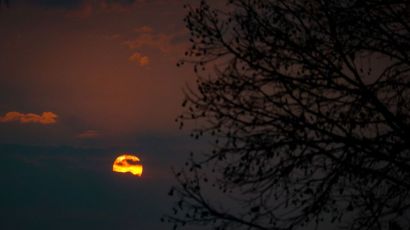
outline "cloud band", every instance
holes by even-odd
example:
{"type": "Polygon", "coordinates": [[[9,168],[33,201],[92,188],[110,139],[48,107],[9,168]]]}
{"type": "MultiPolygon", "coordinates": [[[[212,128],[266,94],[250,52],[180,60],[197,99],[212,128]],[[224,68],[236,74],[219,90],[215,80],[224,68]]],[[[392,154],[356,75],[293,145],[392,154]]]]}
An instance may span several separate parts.
{"type": "Polygon", "coordinates": [[[18,112],[13,111],[11,112],[7,112],[4,116],[0,116],[0,122],[4,123],[6,122],[10,122],[17,121],[21,123],[37,123],[47,125],[56,123],[58,117],[55,113],[51,112],[44,112],[40,115],[32,113],[26,113],[26,114],[18,112]]]}

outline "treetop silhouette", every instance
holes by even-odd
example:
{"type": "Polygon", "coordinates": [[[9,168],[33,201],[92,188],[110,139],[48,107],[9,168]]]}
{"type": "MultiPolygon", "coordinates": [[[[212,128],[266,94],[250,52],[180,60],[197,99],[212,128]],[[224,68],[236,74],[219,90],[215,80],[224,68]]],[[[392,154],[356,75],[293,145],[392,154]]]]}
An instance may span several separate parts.
{"type": "Polygon", "coordinates": [[[179,227],[187,224],[211,226],[216,229],[302,229],[306,226],[318,228],[331,225],[353,229],[401,229],[409,225],[410,186],[410,1],[304,0],[231,0],[221,9],[214,8],[203,0],[197,7],[186,5],[188,12],[185,21],[190,33],[191,48],[186,53],[187,57],[177,65],[188,63],[193,65],[197,80],[196,88],[188,88],[183,106],[187,109],[177,120],[181,127],[186,122],[195,121],[198,125],[191,131],[194,138],[210,134],[213,139],[212,151],[191,156],[185,168],[175,173],[178,183],[170,192],[178,199],[174,207],[174,213],[165,218],[179,227]]]}

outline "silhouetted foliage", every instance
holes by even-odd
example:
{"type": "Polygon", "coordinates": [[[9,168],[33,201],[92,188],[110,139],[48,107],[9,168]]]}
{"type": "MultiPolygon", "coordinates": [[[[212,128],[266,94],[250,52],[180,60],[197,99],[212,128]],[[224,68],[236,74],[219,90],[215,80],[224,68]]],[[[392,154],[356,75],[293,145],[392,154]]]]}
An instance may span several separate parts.
{"type": "Polygon", "coordinates": [[[192,63],[197,76],[197,88],[188,89],[183,105],[187,109],[176,122],[196,121],[196,126],[192,132],[194,138],[210,134],[215,142],[210,153],[196,154],[189,159],[184,169],[175,173],[179,183],[169,193],[178,198],[173,214],[166,217],[167,221],[175,224],[175,228],[185,225],[204,225],[219,229],[302,229],[307,226],[319,228],[324,224],[355,229],[403,229],[410,225],[410,58],[410,2],[406,0],[399,1],[375,0],[362,1],[354,0],[232,0],[220,9],[215,9],[203,0],[197,7],[189,6],[185,21],[189,30],[192,46],[186,54],[187,58],[179,64],[192,63]]]}

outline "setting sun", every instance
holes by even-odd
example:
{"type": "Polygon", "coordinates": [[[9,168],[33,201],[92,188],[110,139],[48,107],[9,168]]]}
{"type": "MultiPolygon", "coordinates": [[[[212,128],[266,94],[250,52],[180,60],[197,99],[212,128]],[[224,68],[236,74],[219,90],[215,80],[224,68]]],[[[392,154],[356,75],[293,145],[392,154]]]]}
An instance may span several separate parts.
{"type": "Polygon", "coordinates": [[[131,173],[136,176],[140,176],[142,175],[143,167],[140,163],[139,165],[140,160],[139,158],[133,155],[125,154],[118,156],[115,160],[113,164],[113,172],[127,173],[131,173]]]}

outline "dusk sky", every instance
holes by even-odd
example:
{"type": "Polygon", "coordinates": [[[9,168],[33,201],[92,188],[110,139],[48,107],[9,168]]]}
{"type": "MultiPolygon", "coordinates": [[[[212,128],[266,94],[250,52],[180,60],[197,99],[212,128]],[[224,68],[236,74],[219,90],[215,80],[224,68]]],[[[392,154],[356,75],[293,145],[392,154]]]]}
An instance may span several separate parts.
{"type": "Polygon", "coordinates": [[[179,167],[190,150],[201,149],[203,145],[189,138],[186,131],[180,131],[174,120],[182,110],[183,88],[195,80],[195,76],[190,65],[178,69],[175,64],[182,57],[188,45],[188,33],[183,24],[184,11],[183,4],[189,1],[169,0],[11,0],[8,8],[2,5],[0,13],[0,158],[3,165],[0,169],[0,229],[169,229],[173,227],[159,222],[161,215],[170,211],[172,201],[166,195],[173,181],[170,167],[179,167]],[[112,173],[112,164],[116,156],[122,152],[135,153],[140,159],[145,169],[141,178],[127,174],[112,173]]]}

